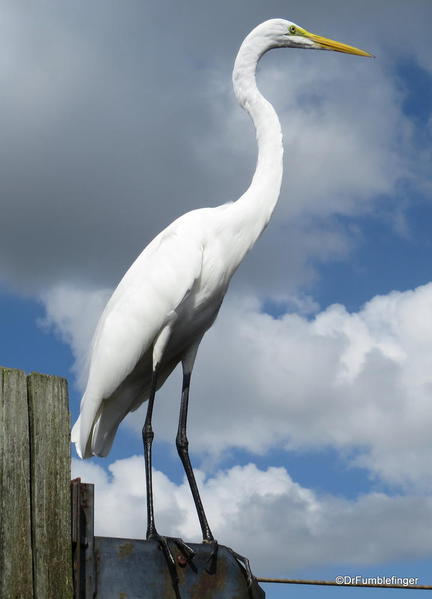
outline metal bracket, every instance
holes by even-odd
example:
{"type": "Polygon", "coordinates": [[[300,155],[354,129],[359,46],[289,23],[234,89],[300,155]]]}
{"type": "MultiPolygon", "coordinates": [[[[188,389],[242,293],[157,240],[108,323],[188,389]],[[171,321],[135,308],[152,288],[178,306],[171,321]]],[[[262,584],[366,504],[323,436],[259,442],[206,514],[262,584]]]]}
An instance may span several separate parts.
{"type": "Polygon", "coordinates": [[[164,555],[156,541],[102,537],[94,537],[94,484],[82,484],[79,478],[71,481],[72,519],[72,532],[74,599],[117,599],[121,598],[148,599],[234,599],[262,599],[266,596],[256,580],[248,588],[245,572],[234,557],[232,551],[221,545],[217,548],[216,558],[212,557],[213,547],[208,544],[189,544],[196,554],[190,561],[181,552],[174,542],[169,541],[177,566],[178,582],[174,584],[164,555]]]}
{"type": "Polygon", "coordinates": [[[74,599],[94,599],[96,596],[96,577],[94,547],[94,485],[84,483],[78,478],[71,481],[72,526],[72,544],[73,566],[74,599]]]}
{"type": "Polygon", "coordinates": [[[173,541],[168,541],[177,563],[178,584],[173,583],[165,557],[157,541],[151,541],[102,537],[95,537],[95,550],[97,559],[98,596],[102,599],[134,598],[141,599],[264,599],[265,593],[255,580],[249,589],[244,570],[226,547],[219,545],[216,560],[212,559],[213,547],[202,543],[189,545],[195,551],[195,555],[190,561],[185,557],[173,541]]]}

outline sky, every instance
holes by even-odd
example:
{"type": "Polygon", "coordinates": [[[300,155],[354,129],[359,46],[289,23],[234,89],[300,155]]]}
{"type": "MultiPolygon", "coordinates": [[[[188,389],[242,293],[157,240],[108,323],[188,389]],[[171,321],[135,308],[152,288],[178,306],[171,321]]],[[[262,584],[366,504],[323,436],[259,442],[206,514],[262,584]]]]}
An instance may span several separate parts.
{"type": "MultiPolygon", "coordinates": [[[[190,0],[68,2],[48,0],[32,4],[7,0],[0,7],[0,186],[1,208],[0,265],[0,365],[67,377],[72,421],[78,416],[90,339],[103,306],[132,261],[160,230],[185,211],[236,200],[249,185],[256,161],[256,141],[251,123],[235,102],[231,86],[232,62],[243,38],[258,23],[272,17],[284,17],[314,32],[370,51],[375,60],[335,53],[288,50],[270,51],[259,64],[258,85],[279,113],[284,135],[284,178],[279,202],[270,225],[236,273],[217,320],[201,344],[192,380],[188,434],[191,454],[210,525],[218,541],[249,557],[256,576],[333,579],[338,575],[418,577],[420,584],[430,584],[432,500],[431,447],[432,399],[432,278],[431,274],[432,178],[432,53],[430,49],[431,4],[429,0],[320,1],[240,0],[206,3],[190,0]]],[[[72,450],[72,474],[96,485],[96,535],[144,538],[146,521],[141,431],[146,411],[143,407],[126,418],[108,457],[81,461],[72,450]]],[[[157,528],[165,534],[199,542],[199,525],[175,446],[181,379],[177,369],[157,395],[155,407],[154,479],[157,528]]],[[[287,589],[263,584],[269,599],[286,596],[287,589]]],[[[316,597],[317,587],[297,587],[298,597],[316,597]]],[[[386,596],[400,591],[363,589],[362,594],[386,596]]],[[[339,589],[342,597],[354,591],[339,589]]]]}

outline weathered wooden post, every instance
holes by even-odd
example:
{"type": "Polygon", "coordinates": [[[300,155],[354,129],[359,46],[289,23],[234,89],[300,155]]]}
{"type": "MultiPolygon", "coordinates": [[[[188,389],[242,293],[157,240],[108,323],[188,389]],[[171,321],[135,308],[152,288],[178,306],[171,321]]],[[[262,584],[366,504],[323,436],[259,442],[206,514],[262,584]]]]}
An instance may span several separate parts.
{"type": "Polygon", "coordinates": [[[73,599],[72,580],[70,488],[70,459],[69,440],[70,428],[66,379],[33,373],[27,376],[24,372],[0,367],[0,598],[5,599],[73,599]]]}
{"type": "Polygon", "coordinates": [[[244,574],[229,550],[222,545],[212,560],[212,547],[201,544],[190,544],[196,554],[189,562],[173,543],[171,548],[176,556],[177,581],[172,580],[166,561],[157,543],[153,541],[99,537],[94,537],[94,485],[72,481],[72,494],[70,484],[70,424],[66,379],[33,373],[27,376],[20,370],[0,368],[0,599],[114,599],[131,596],[150,599],[263,599],[264,593],[255,582],[249,589],[244,574]]]}

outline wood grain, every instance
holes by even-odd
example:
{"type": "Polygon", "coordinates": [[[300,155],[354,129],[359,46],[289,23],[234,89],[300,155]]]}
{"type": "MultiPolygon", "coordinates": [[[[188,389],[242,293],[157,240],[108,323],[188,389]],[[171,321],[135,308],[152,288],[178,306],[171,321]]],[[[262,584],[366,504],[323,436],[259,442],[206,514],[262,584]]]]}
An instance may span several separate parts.
{"type": "Polygon", "coordinates": [[[34,586],[35,599],[72,599],[72,563],[71,538],[70,481],[70,421],[66,380],[58,377],[33,373],[27,378],[30,422],[32,521],[34,586]]]}
{"type": "Polygon", "coordinates": [[[27,398],[27,385],[25,373],[15,369],[0,368],[0,598],[5,599],[33,599],[32,549],[31,544],[30,476],[29,421],[27,398]]]}

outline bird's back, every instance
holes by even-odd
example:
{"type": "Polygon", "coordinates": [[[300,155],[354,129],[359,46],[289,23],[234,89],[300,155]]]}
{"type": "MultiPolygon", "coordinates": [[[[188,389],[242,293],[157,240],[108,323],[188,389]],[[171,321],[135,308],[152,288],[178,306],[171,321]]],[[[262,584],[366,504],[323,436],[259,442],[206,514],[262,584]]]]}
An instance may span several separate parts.
{"type": "Polygon", "coordinates": [[[194,342],[198,341],[215,320],[231,275],[221,271],[222,260],[216,255],[224,248],[209,247],[212,237],[219,246],[218,233],[214,229],[218,222],[218,209],[201,209],[183,215],[158,235],[141,253],[124,276],[108,302],[97,326],[92,345],[88,383],[82,400],[80,417],[72,430],[72,439],[76,444],[78,453],[84,457],[107,454],[118,426],[128,412],[137,408],[148,396],[153,366],[152,351],[155,340],[169,321],[173,322],[172,333],[163,356],[157,383],[160,387],[194,342]]]}

